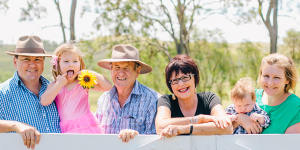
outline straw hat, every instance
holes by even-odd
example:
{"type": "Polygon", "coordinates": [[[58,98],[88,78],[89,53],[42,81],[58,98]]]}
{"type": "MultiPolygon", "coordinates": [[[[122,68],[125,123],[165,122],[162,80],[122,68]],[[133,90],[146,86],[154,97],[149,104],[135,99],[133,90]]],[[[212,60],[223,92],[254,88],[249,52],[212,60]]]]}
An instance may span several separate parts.
{"type": "Polygon", "coordinates": [[[138,49],[130,45],[127,45],[121,44],[119,45],[115,45],[112,49],[112,55],[111,59],[105,59],[98,61],[98,65],[106,69],[111,70],[111,63],[116,62],[134,62],[138,63],[141,67],[141,71],[140,72],[141,74],[145,74],[150,72],[152,71],[152,67],[145,63],[141,61],[140,61],[138,49]]]}
{"type": "Polygon", "coordinates": [[[12,51],[8,51],[4,52],[10,55],[14,55],[29,56],[40,56],[51,57],[52,55],[46,53],[45,49],[44,48],[42,40],[37,36],[23,36],[19,38],[16,45],[16,49],[12,51]]]}

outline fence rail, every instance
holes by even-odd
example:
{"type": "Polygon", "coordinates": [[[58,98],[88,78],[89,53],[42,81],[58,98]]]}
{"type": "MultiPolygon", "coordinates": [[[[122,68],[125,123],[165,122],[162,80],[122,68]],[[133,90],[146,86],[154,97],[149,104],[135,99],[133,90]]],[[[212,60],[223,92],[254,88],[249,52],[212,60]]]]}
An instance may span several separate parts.
{"type": "MultiPolygon", "coordinates": [[[[35,150],[121,150],[119,149],[126,150],[287,150],[300,149],[300,134],[284,135],[224,135],[220,136],[216,135],[210,136],[179,136],[168,139],[160,139],[160,137],[156,135],[140,135],[128,143],[122,143],[117,135],[86,135],[64,134],[42,134],[40,143],[36,146],[35,150]]],[[[0,133],[0,150],[26,150],[20,135],[13,133],[0,133]]]]}

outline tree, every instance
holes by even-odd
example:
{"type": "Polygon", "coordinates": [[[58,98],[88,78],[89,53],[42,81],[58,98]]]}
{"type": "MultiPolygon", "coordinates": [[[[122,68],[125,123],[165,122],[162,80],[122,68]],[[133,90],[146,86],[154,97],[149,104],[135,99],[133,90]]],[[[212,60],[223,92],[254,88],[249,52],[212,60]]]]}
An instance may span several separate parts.
{"type": "Polygon", "coordinates": [[[77,39],[75,37],[75,15],[77,3],[77,0],[72,0],[71,6],[70,21],[70,40],[73,40],[77,39]]]}
{"type": "Polygon", "coordinates": [[[60,21],[60,25],[63,37],[64,44],[66,42],[66,38],[65,27],[63,20],[62,13],[60,8],[60,4],[58,0],[54,0],[54,2],[56,6],[57,10],[59,14],[60,21]]]}
{"type": "Polygon", "coordinates": [[[239,24],[242,23],[247,23],[252,21],[258,19],[263,22],[268,31],[270,40],[270,53],[276,53],[277,51],[278,26],[278,0],[257,0],[257,3],[255,3],[251,0],[227,0],[225,4],[226,8],[224,9],[234,9],[235,11],[234,16],[238,18],[233,19],[235,23],[239,24]]]}
{"type": "MultiPolygon", "coordinates": [[[[21,8],[21,14],[20,21],[31,21],[35,19],[38,19],[43,18],[46,16],[47,10],[46,6],[42,6],[39,2],[41,2],[38,0],[27,0],[27,4],[26,6],[21,8]]],[[[69,17],[70,25],[69,29],[70,31],[70,40],[76,40],[75,31],[75,17],[77,2],[77,0],[72,0],[71,2],[70,19],[69,17]]],[[[63,17],[60,5],[60,1],[58,0],[53,0],[54,3],[57,9],[57,11],[59,15],[59,25],[51,25],[46,27],[54,27],[58,26],[60,27],[62,32],[62,36],[65,43],[67,40],[65,31],[66,27],[66,26],[63,20],[63,17]]]]}
{"type": "Polygon", "coordinates": [[[292,53],[292,57],[295,61],[296,57],[296,52],[300,50],[300,32],[293,29],[291,29],[287,31],[287,35],[283,40],[286,46],[290,49],[291,49],[292,53]]]}
{"type": "Polygon", "coordinates": [[[95,3],[96,7],[96,11],[100,14],[96,21],[97,27],[100,28],[100,25],[103,23],[111,27],[115,35],[119,36],[117,35],[132,33],[136,35],[155,37],[157,33],[162,37],[162,33],[166,33],[175,45],[178,54],[184,53],[189,54],[190,49],[191,33],[195,27],[195,23],[208,16],[212,14],[220,11],[220,9],[214,9],[209,7],[215,4],[219,3],[210,1],[190,0],[146,0],[142,1],[136,0],[99,0],[95,3]]]}
{"type": "Polygon", "coordinates": [[[270,53],[276,53],[277,51],[277,47],[278,29],[277,17],[278,15],[278,0],[270,0],[268,6],[267,12],[264,17],[263,8],[263,4],[264,0],[258,0],[259,7],[258,8],[258,12],[261,19],[268,30],[270,39],[270,53]],[[271,18],[272,16],[272,20],[271,18]]]}

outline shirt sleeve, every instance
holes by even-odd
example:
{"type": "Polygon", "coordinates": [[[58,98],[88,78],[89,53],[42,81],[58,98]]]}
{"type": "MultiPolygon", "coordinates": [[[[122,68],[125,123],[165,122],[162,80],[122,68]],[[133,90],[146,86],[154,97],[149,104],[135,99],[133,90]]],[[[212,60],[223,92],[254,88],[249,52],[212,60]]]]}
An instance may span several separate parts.
{"type": "Polygon", "coordinates": [[[153,103],[155,104],[152,104],[149,108],[147,112],[146,121],[146,129],[144,134],[156,134],[155,121],[156,114],[157,108],[157,106],[156,108],[157,103],[153,103]]]}
{"type": "Polygon", "coordinates": [[[234,106],[233,104],[229,105],[225,110],[226,114],[230,115],[234,115],[235,111],[234,106]]]}
{"type": "MultiPolygon", "coordinates": [[[[296,123],[300,123],[300,108],[297,113],[296,112],[295,116],[291,122],[290,121],[289,127],[296,124],[296,123]]],[[[299,108],[299,107],[298,106],[298,108],[299,108]]]]}
{"type": "Polygon", "coordinates": [[[95,113],[97,115],[95,115],[99,122],[100,120],[101,122],[102,117],[101,112],[102,108],[103,110],[102,105],[103,101],[104,101],[107,94],[105,93],[103,93],[99,98],[97,104],[97,109],[95,113]]]}
{"type": "Polygon", "coordinates": [[[256,113],[264,116],[264,124],[261,125],[261,127],[266,128],[270,125],[270,118],[267,113],[267,112],[263,110],[257,105],[256,106],[256,110],[257,108],[256,113]]]}
{"type": "Polygon", "coordinates": [[[211,111],[215,105],[216,106],[217,104],[221,104],[220,99],[217,95],[211,92],[204,92],[206,93],[202,93],[199,95],[203,101],[205,105],[205,107],[209,114],[211,113],[211,111]]]}
{"type": "Polygon", "coordinates": [[[162,96],[158,99],[157,108],[161,106],[165,106],[171,110],[171,101],[169,97],[169,95],[166,95],[162,96]]]}
{"type": "Polygon", "coordinates": [[[4,113],[3,115],[4,111],[4,107],[2,103],[3,99],[2,93],[0,93],[0,120],[5,120],[4,113]]]}

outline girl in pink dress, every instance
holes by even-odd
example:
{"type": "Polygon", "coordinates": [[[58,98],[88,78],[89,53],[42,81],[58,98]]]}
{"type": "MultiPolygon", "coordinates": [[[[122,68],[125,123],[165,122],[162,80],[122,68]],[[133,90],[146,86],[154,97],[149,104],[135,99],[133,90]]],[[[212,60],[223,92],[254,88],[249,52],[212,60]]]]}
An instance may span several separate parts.
{"type": "MultiPolygon", "coordinates": [[[[60,125],[62,133],[101,133],[98,123],[96,119],[90,110],[88,99],[88,89],[84,89],[81,85],[78,84],[78,75],[85,67],[80,50],[76,46],[72,44],[63,44],[55,50],[55,56],[52,61],[53,67],[52,71],[55,81],[49,84],[46,91],[41,97],[40,101],[42,105],[46,106],[50,104],[55,100],[56,104],[60,117],[60,125]]],[[[94,87],[94,89],[100,91],[104,91],[109,90],[112,86],[110,82],[102,75],[92,71],[88,71],[94,73],[97,79],[97,83],[94,87]]]]}

